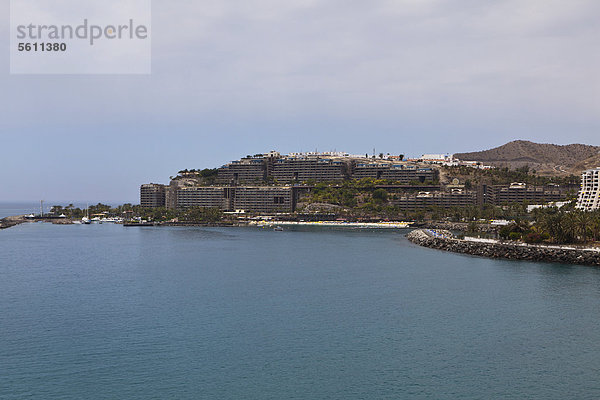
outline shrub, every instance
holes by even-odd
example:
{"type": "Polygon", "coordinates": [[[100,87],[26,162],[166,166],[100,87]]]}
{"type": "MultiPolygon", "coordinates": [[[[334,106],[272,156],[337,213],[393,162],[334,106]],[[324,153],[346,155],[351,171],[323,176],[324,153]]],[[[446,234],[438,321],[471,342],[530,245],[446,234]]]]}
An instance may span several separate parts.
{"type": "Polygon", "coordinates": [[[508,239],[511,233],[511,228],[508,226],[502,226],[499,231],[499,236],[503,239],[508,239]]]}
{"type": "Polygon", "coordinates": [[[509,236],[507,237],[511,240],[517,240],[521,239],[522,235],[521,233],[517,232],[510,232],[509,236]]]}
{"type": "Polygon", "coordinates": [[[383,202],[387,201],[388,197],[388,192],[383,189],[376,189],[373,193],[373,199],[377,201],[383,202]]]}
{"type": "Polygon", "coordinates": [[[526,243],[540,243],[544,240],[542,236],[538,233],[536,232],[532,232],[528,234],[527,234],[524,239],[526,243]]]}

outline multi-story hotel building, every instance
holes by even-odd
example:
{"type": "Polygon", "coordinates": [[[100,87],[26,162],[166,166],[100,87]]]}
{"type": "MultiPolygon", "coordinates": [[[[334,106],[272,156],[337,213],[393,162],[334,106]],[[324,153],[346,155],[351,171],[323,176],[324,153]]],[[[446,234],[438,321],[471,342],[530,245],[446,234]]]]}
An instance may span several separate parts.
{"type": "Polygon", "coordinates": [[[352,177],[356,179],[369,178],[392,180],[402,184],[421,183],[428,181],[433,182],[437,180],[437,171],[431,168],[420,168],[414,165],[379,163],[359,163],[355,168],[352,177]]]}
{"type": "Polygon", "coordinates": [[[449,208],[456,207],[464,207],[477,205],[477,191],[467,191],[459,189],[453,189],[452,191],[446,192],[441,191],[431,192],[405,193],[392,200],[392,204],[396,205],[402,209],[412,210],[423,209],[431,207],[449,208]]]}
{"type": "Polygon", "coordinates": [[[576,208],[585,211],[591,211],[600,209],[600,190],[599,186],[600,178],[600,167],[595,169],[584,171],[582,174],[581,186],[578,197],[576,208]]]}
{"type": "Polygon", "coordinates": [[[513,183],[509,185],[497,185],[487,186],[486,191],[485,202],[494,205],[501,205],[515,203],[530,202],[534,202],[538,204],[564,200],[567,196],[567,192],[568,188],[555,185],[538,186],[532,185],[528,185],[524,183],[513,183]]]}
{"type": "Polygon", "coordinates": [[[140,190],[140,205],[143,207],[155,208],[156,207],[165,207],[165,185],[159,184],[142,184],[140,190]]]}
{"type": "Polygon", "coordinates": [[[276,182],[280,184],[305,182],[314,181],[318,182],[368,178],[390,180],[401,184],[422,183],[428,181],[435,182],[439,176],[434,168],[424,168],[407,162],[403,163],[397,161],[368,159],[367,157],[349,155],[345,153],[292,153],[286,156],[275,152],[264,154],[250,155],[227,164],[218,169],[217,176],[217,183],[225,185],[257,185],[276,182]]]}
{"type": "Polygon", "coordinates": [[[229,187],[212,187],[196,186],[194,187],[187,187],[176,189],[176,207],[181,208],[197,207],[212,208],[218,208],[222,210],[232,210],[233,189],[229,187]]]}
{"type": "Polygon", "coordinates": [[[317,157],[284,157],[276,160],[273,164],[273,178],[279,182],[308,181],[306,180],[325,181],[342,180],[347,176],[345,164],[343,161],[317,157]]]}
{"type": "Polygon", "coordinates": [[[341,180],[347,177],[346,168],[346,162],[316,155],[308,155],[282,156],[275,152],[262,155],[248,156],[237,161],[233,161],[218,169],[218,182],[225,184],[256,184],[267,181],[272,180],[282,183],[312,180],[323,181],[341,180]]]}
{"type": "Polygon", "coordinates": [[[267,160],[261,157],[253,158],[245,158],[238,161],[234,161],[220,168],[217,173],[217,179],[221,184],[257,183],[262,182],[267,178],[267,160]]]}
{"type": "Polygon", "coordinates": [[[175,189],[176,197],[176,203],[171,207],[176,208],[188,208],[192,207],[215,208],[225,211],[243,210],[254,213],[267,213],[290,212],[294,211],[295,203],[294,192],[292,186],[224,186],[220,187],[212,186],[196,186],[192,187],[184,187],[175,189]]]}
{"type": "Polygon", "coordinates": [[[285,187],[277,186],[255,187],[244,186],[235,188],[234,207],[235,210],[244,210],[253,212],[266,213],[292,212],[294,208],[292,199],[293,191],[291,187],[287,186],[285,187]]]}

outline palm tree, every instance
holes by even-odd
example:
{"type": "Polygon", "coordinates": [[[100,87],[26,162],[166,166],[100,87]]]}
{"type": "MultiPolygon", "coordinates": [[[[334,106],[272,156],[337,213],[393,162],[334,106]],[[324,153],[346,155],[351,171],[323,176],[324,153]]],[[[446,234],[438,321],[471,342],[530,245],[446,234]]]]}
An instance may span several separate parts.
{"type": "Polygon", "coordinates": [[[512,225],[512,231],[514,232],[525,233],[529,231],[530,227],[529,222],[520,218],[516,218],[514,223],[512,225]]]}
{"type": "Polygon", "coordinates": [[[591,214],[588,212],[582,211],[578,211],[573,213],[572,223],[573,223],[574,232],[576,237],[580,237],[583,242],[587,242],[588,237],[592,230],[592,222],[593,222],[591,214]]]}
{"type": "Polygon", "coordinates": [[[566,213],[560,213],[559,216],[558,237],[560,243],[571,243],[575,241],[576,237],[576,226],[572,217],[572,216],[566,213]]]}
{"type": "Polygon", "coordinates": [[[592,213],[591,232],[592,238],[595,242],[596,241],[600,240],[600,211],[596,211],[592,213]]]}
{"type": "Polygon", "coordinates": [[[562,242],[567,239],[566,234],[569,230],[562,213],[554,210],[549,210],[551,211],[541,214],[538,220],[539,222],[539,228],[550,236],[551,240],[555,242],[562,242]]]}

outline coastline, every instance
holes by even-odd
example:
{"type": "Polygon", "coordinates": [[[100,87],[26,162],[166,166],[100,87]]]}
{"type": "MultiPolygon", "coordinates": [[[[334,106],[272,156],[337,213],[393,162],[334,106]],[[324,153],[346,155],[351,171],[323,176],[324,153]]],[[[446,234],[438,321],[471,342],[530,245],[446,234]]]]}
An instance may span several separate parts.
{"type": "MultiPolygon", "coordinates": [[[[580,247],[560,245],[549,245],[529,244],[513,241],[504,241],[492,239],[482,239],[467,237],[461,240],[448,230],[440,229],[431,229],[429,225],[438,225],[430,223],[413,230],[406,235],[409,241],[420,246],[440,250],[489,258],[541,262],[572,264],[594,266],[600,266],[600,248],[580,247]]],[[[171,222],[148,225],[146,226],[178,226],[219,227],[254,226],[258,227],[291,226],[306,226],[327,227],[332,226],[362,228],[391,228],[395,229],[408,228],[410,223],[400,222],[360,223],[304,222],[274,221],[242,223],[220,222],[205,223],[197,222],[171,222]]],[[[23,215],[0,218],[0,230],[10,228],[28,222],[49,222],[54,224],[67,225],[75,223],[70,219],[38,219],[33,221],[23,215]]]]}
{"type": "MultiPolygon", "coordinates": [[[[333,227],[358,228],[400,229],[405,228],[409,228],[412,223],[399,221],[393,222],[346,222],[326,221],[304,222],[271,220],[269,221],[237,221],[193,222],[133,222],[126,222],[122,224],[125,227],[139,227],[137,226],[150,227],[170,226],[189,227],[195,226],[200,227],[232,227],[251,226],[265,228],[265,227],[286,226],[333,227]]],[[[71,219],[41,218],[33,220],[24,215],[19,216],[13,216],[0,219],[0,229],[6,229],[23,223],[32,222],[43,222],[64,225],[70,225],[76,223],[71,219]]]]}
{"type": "Polygon", "coordinates": [[[406,236],[409,241],[420,246],[446,251],[490,258],[527,261],[572,264],[594,266],[600,266],[600,249],[592,248],[580,248],[568,246],[544,245],[530,245],[518,242],[468,239],[464,240],[456,238],[451,232],[443,230],[437,231],[418,229],[410,232],[406,236]]]}

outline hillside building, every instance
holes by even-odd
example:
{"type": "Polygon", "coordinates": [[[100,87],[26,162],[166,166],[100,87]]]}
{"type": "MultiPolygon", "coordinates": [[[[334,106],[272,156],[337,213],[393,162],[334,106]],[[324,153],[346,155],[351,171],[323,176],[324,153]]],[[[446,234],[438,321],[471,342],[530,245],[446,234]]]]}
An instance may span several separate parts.
{"type": "Polygon", "coordinates": [[[227,211],[233,209],[233,189],[229,187],[212,187],[196,186],[194,187],[184,187],[176,190],[176,199],[175,208],[188,208],[193,207],[216,208],[227,211]]]}
{"type": "Polygon", "coordinates": [[[255,183],[266,181],[267,175],[267,160],[263,157],[258,158],[245,158],[238,161],[234,161],[218,169],[217,174],[217,181],[224,184],[235,184],[256,182],[255,183]]]}
{"type": "Polygon", "coordinates": [[[296,193],[291,186],[194,186],[190,187],[183,187],[175,189],[176,202],[171,206],[174,208],[188,208],[192,207],[215,208],[225,211],[243,210],[247,212],[256,213],[269,213],[290,212],[294,211],[296,202],[295,199],[296,193]]]}
{"type": "Polygon", "coordinates": [[[450,191],[421,192],[415,193],[405,193],[393,200],[392,203],[402,209],[411,210],[426,209],[432,207],[447,208],[460,207],[477,206],[477,192],[458,189],[454,189],[450,191]]]}
{"type": "Polygon", "coordinates": [[[542,186],[528,185],[524,183],[513,183],[509,185],[493,185],[485,187],[483,193],[485,196],[485,203],[496,205],[501,205],[513,203],[521,203],[526,202],[543,203],[560,201],[566,199],[569,189],[558,185],[550,185],[542,186]]]}
{"type": "Polygon", "coordinates": [[[322,158],[318,156],[300,156],[296,157],[286,157],[278,159],[274,162],[272,177],[278,182],[299,182],[311,180],[320,181],[328,181],[341,180],[347,177],[346,169],[346,165],[343,161],[326,158],[322,158]]]}
{"type": "Polygon", "coordinates": [[[438,175],[437,171],[431,168],[420,168],[414,165],[402,164],[374,163],[361,163],[356,165],[352,174],[352,178],[357,179],[368,178],[392,180],[402,184],[423,183],[427,181],[432,182],[437,181],[438,175]]]}
{"type": "Polygon", "coordinates": [[[297,153],[287,156],[282,156],[276,152],[271,152],[263,155],[248,156],[239,160],[231,162],[219,168],[217,178],[218,183],[235,185],[246,184],[258,184],[270,181],[276,181],[282,183],[298,182],[311,180],[322,181],[342,180],[348,177],[348,165],[352,163],[342,157],[337,160],[320,153],[297,153]]]}
{"type": "Polygon", "coordinates": [[[243,187],[235,187],[234,210],[243,210],[256,213],[266,213],[266,214],[291,212],[294,210],[293,193],[292,187],[267,186],[265,187],[254,187],[245,186],[243,187]]]}
{"type": "Polygon", "coordinates": [[[276,152],[245,157],[239,160],[230,162],[217,170],[217,183],[225,185],[257,185],[275,182],[282,184],[312,181],[320,182],[368,178],[392,180],[404,184],[431,182],[436,181],[438,176],[437,170],[433,168],[423,168],[414,163],[404,162],[391,156],[387,158],[378,160],[341,152],[313,153],[292,153],[288,155],[282,155],[276,152]]]}

